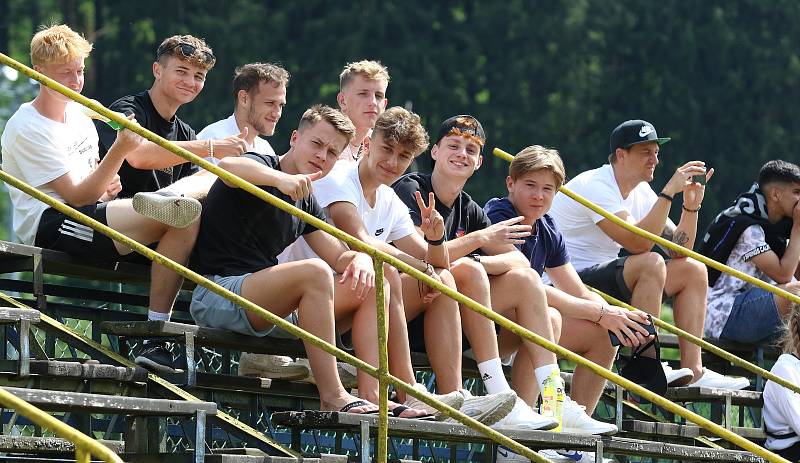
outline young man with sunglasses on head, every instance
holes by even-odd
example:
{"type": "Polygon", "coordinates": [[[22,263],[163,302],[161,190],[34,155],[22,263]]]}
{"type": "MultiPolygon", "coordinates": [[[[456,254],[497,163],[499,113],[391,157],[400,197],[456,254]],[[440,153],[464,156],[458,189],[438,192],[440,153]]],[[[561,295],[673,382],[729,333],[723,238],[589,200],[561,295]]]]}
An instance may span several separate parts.
{"type": "MultiPolygon", "coordinates": [[[[196,238],[200,208],[196,200],[179,200],[175,212],[187,219],[182,228],[171,227],[136,213],[130,199],[115,199],[121,188],[117,173],[125,159],[145,141],[130,130],[114,131],[105,157],[99,161],[97,131],[81,105],[41,84],[38,96],[31,102],[23,104],[9,120],[2,135],[3,170],[102,223],[143,244],[159,243],[154,250],[179,263],[186,263],[196,238]]],[[[61,251],[91,261],[102,260],[115,261],[124,260],[133,251],[16,189],[9,187],[14,213],[14,229],[23,243],[61,251]]],[[[40,30],[31,41],[31,58],[34,69],[77,92],[81,92],[84,84],[84,62],[93,46],[66,25],[59,25],[40,30]]],[[[181,276],[161,265],[152,264],[151,276],[149,319],[168,319],[182,281],[181,276]]],[[[157,358],[146,355],[137,360],[148,365],[156,363],[157,358]]]]}
{"type": "MultiPolygon", "coordinates": [[[[212,140],[197,140],[194,130],[177,116],[177,111],[182,105],[192,102],[203,89],[207,73],[213,68],[216,60],[211,49],[203,40],[190,35],[177,35],[165,39],[157,48],[156,59],[152,66],[154,81],[150,89],[120,98],[110,105],[109,109],[125,114],[133,114],[143,127],[187,150],[199,156],[220,158],[242,154],[247,149],[246,132],[212,140]]],[[[216,177],[205,172],[198,174],[198,168],[189,162],[154,143],[145,141],[128,156],[119,173],[122,184],[121,197],[134,197],[134,205],[141,213],[162,220],[170,221],[175,197],[184,195],[199,199],[204,197],[216,177]],[[191,176],[176,187],[172,185],[178,181],[191,176]],[[162,190],[156,194],[148,193],[162,190]]],[[[102,158],[113,141],[114,131],[105,124],[96,121],[100,142],[100,152],[102,158]]]]}
{"type": "MultiPolygon", "coordinates": [[[[434,165],[432,174],[412,173],[404,175],[392,186],[408,208],[415,225],[421,224],[420,210],[415,198],[418,191],[424,198],[433,191],[437,209],[445,221],[445,243],[451,262],[450,270],[459,292],[550,341],[557,342],[556,334],[560,332],[560,315],[556,310],[548,308],[544,287],[537,273],[531,269],[527,260],[514,246],[530,235],[531,226],[519,224],[525,217],[517,217],[493,225],[481,208],[462,188],[482,164],[481,152],[486,138],[480,122],[471,115],[459,115],[445,120],[440,127],[436,144],[430,149],[434,165]]],[[[498,336],[493,321],[465,307],[461,307],[461,323],[466,339],[470,344],[488,393],[493,394],[510,390],[502,368],[498,336]]],[[[534,412],[531,406],[519,398],[512,412],[495,426],[516,429],[550,429],[558,423],[534,412]]],[[[568,399],[564,405],[564,428],[573,432],[608,434],[616,432],[615,426],[593,420],[576,404],[568,399]]],[[[523,345],[531,361],[531,367],[540,386],[551,374],[559,370],[555,354],[527,340],[523,345]]],[[[418,318],[411,322],[409,330],[412,345],[430,351],[440,348],[441,342],[435,342],[418,318]],[[420,339],[427,341],[421,347],[420,339]]],[[[507,330],[501,328],[500,337],[507,330]]]]}

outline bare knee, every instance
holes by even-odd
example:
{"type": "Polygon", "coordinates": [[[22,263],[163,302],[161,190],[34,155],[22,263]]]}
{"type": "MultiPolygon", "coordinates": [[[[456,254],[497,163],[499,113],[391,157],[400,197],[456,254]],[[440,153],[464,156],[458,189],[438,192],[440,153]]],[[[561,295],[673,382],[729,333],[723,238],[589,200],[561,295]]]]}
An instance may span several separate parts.
{"type": "Polygon", "coordinates": [[[306,290],[323,290],[327,292],[333,293],[334,283],[333,273],[329,265],[322,260],[317,258],[299,261],[301,265],[299,269],[312,284],[305,285],[306,290]]]}
{"type": "Polygon", "coordinates": [[[666,265],[662,256],[655,252],[650,252],[629,257],[629,259],[634,259],[635,265],[635,272],[639,275],[639,279],[644,278],[651,278],[659,281],[663,283],[666,279],[666,265]]]}
{"type": "Polygon", "coordinates": [[[471,287],[482,286],[488,287],[489,283],[488,276],[482,264],[471,259],[465,258],[460,258],[450,268],[454,281],[458,282],[459,289],[463,289],[471,287]]]}
{"type": "Polygon", "coordinates": [[[552,307],[548,307],[548,316],[553,332],[554,338],[554,342],[557,343],[559,342],[562,330],[563,320],[560,312],[556,309],[552,307]]]}
{"type": "Polygon", "coordinates": [[[708,277],[706,268],[704,264],[696,260],[689,258],[671,260],[669,265],[679,265],[679,274],[690,284],[696,285],[704,288],[708,286],[708,277]]]}

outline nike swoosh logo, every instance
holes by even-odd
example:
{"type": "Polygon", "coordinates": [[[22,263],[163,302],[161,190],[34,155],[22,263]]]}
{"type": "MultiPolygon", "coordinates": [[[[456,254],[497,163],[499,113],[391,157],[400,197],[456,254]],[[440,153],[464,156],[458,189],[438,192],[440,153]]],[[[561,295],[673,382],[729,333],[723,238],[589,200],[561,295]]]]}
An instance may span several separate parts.
{"type": "Polygon", "coordinates": [[[648,126],[644,126],[640,129],[639,134],[639,136],[642,137],[646,136],[652,132],[654,130],[650,127],[648,126]]]}

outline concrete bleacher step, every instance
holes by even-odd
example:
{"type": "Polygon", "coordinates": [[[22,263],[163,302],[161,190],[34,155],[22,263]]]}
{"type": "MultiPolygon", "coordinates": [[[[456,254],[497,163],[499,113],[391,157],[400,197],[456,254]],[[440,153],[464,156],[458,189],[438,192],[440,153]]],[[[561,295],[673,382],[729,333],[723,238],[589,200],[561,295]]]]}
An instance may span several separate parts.
{"type": "Polygon", "coordinates": [[[731,390],[715,388],[699,387],[676,387],[669,388],[665,396],[669,400],[682,403],[689,402],[719,402],[728,403],[732,405],[740,405],[754,407],[761,407],[763,403],[762,393],[757,391],[743,390],[731,390]]]}
{"type": "MultiPolygon", "coordinates": [[[[19,436],[0,435],[0,453],[25,453],[48,454],[73,453],[75,449],[74,443],[66,439],[55,437],[41,437],[19,436]]],[[[100,440],[98,441],[119,455],[124,449],[124,444],[122,441],[100,440]]]]}
{"type": "MultiPolygon", "coordinates": [[[[631,455],[688,461],[692,460],[706,461],[764,462],[764,460],[748,452],[732,450],[721,450],[709,448],[617,437],[606,437],[538,431],[501,430],[504,434],[533,449],[562,448],[591,451],[600,451],[612,454],[631,455]]],[[[362,421],[367,423],[372,432],[377,428],[378,417],[374,415],[359,415],[346,413],[305,411],[307,412],[277,412],[272,415],[273,423],[291,428],[294,434],[304,429],[334,430],[356,432],[360,430],[362,421]]],[[[490,443],[488,438],[463,425],[438,422],[430,422],[407,419],[389,418],[389,434],[393,436],[450,442],[490,443]]]]}
{"type": "MultiPolygon", "coordinates": [[[[654,439],[665,437],[672,437],[693,439],[700,436],[715,436],[715,435],[696,425],[683,425],[675,423],[665,423],[637,420],[623,420],[622,425],[622,430],[628,433],[639,435],[654,439]]],[[[732,426],[730,430],[740,436],[753,441],[763,441],[767,438],[762,428],[742,427],[732,426]]]]}
{"type": "Polygon", "coordinates": [[[132,368],[103,364],[92,360],[80,362],[76,361],[41,360],[31,360],[31,373],[39,375],[76,378],[80,378],[86,380],[110,380],[124,382],[143,382],[147,380],[147,370],[140,368],[132,368]]]}
{"type": "Polygon", "coordinates": [[[208,402],[194,402],[179,400],[158,399],[96,394],[29,389],[10,387],[3,387],[4,390],[44,410],[55,411],[78,411],[94,413],[118,413],[139,416],[184,416],[195,415],[199,410],[208,415],[215,415],[217,411],[216,404],[208,402]]]}
{"type": "MultiPolygon", "coordinates": [[[[352,456],[329,454],[325,454],[295,458],[260,455],[228,454],[224,453],[205,454],[204,463],[352,463],[361,461],[352,456]]],[[[191,455],[171,453],[167,454],[149,453],[147,454],[122,454],[121,457],[128,463],[162,463],[166,461],[173,463],[196,463],[191,455]]],[[[416,460],[400,459],[388,459],[388,463],[421,463],[416,460]]]]}

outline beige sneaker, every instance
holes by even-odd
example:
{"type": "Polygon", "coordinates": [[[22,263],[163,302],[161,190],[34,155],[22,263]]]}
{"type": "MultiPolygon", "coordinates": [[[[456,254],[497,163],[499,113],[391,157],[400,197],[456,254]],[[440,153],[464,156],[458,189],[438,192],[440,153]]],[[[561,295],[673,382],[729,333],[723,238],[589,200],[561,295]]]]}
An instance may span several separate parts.
{"type": "Polygon", "coordinates": [[[132,200],[133,209],[139,214],[175,228],[184,228],[198,220],[201,214],[202,207],[199,201],[193,198],[180,196],[166,192],[141,192],[135,194],[132,200]]]}
{"type": "MultiPolygon", "coordinates": [[[[357,387],[357,369],[351,365],[344,362],[337,362],[337,370],[344,389],[351,389],[357,387]]],[[[307,358],[298,358],[296,363],[308,367],[309,373],[307,377],[302,379],[303,382],[307,382],[316,385],[316,381],[307,358]]]]}
{"type": "MultiPolygon", "coordinates": [[[[433,394],[429,393],[423,384],[415,383],[414,389],[432,396],[434,398],[457,410],[461,408],[464,402],[464,395],[458,391],[454,391],[450,393],[441,395],[433,394]]],[[[410,408],[425,410],[429,415],[434,415],[436,420],[443,420],[447,418],[447,416],[435,408],[416,398],[409,395],[403,405],[410,408]]]]}
{"type": "Polygon", "coordinates": [[[243,352],[240,358],[238,372],[240,376],[256,377],[276,379],[293,380],[301,379],[307,377],[310,373],[308,366],[300,364],[294,361],[289,357],[264,354],[258,354],[243,352]]]}

